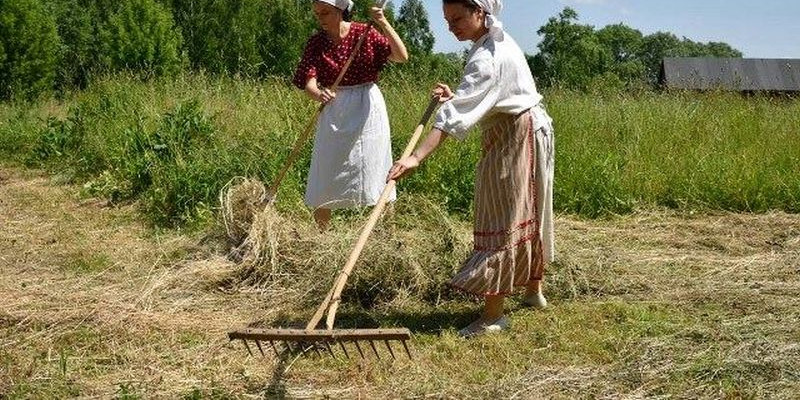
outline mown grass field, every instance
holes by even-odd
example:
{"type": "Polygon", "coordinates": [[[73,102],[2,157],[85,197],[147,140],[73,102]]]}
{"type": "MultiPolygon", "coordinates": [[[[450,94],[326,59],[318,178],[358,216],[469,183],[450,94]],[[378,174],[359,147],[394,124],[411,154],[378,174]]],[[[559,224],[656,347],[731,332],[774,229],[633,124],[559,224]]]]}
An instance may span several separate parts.
{"type": "MultiPolygon", "coordinates": [[[[530,311],[511,301],[512,332],[468,341],[457,338],[454,331],[475,315],[475,304],[468,299],[445,294],[438,300],[420,301],[409,294],[364,310],[351,295],[346,295],[340,326],[407,326],[414,332],[413,359],[349,361],[311,356],[278,360],[271,352],[250,358],[240,343],[227,343],[226,331],[255,321],[301,321],[309,317],[314,304],[327,289],[327,282],[297,273],[295,284],[276,284],[285,280],[264,281],[261,285],[219,286],[219,282],[239,269],[211,245],[212,239],[173,232],[155,233],[141,222],[134,206],[110,207],[103,202],[81,199],[79,187],[62,186],[39,174],[3,168],[0,186],[0,305],[0,392],[7,398],[474,398],[793,398],[800,390],[800,269],[800,216],[778,212],[760,215],[720,213],[693,216],[657,210],[597,221],[562,215],[558,218],[557,238],[560,261],[549,270],[545,288],[552,306],[542,311],[530,311]]],[[[354,236],[353,226],[337,225],[335,235],[354,236]]],[[[468,237],[468,226],[458,225],[456,230],[468,237]]],[[[368,254],[365,265],[376,257],[368,254]]]]}
{"type": "MultiPolygon", "coordinates": [[[[796,140],[800,106],[797,101],[723,94],[607,94],[547,93],[548,109],[556,121],[557,262],[548,269],[544,289],[552,306],[542,311],[525,310],[514,298],[509,302],[513,331],[469,341],[457,338],[455,331],[476,316],[476,302],[442,285],[469,251],[472,172],[478,156],[477,135],[463,143],[449,142],[411,179],[401,182],[401,197],[376,230],[348,287],[338,323],[341,327],[406,326],[412,330],[414,359],[349,361],[333,358],[249,356],[240,343],[227,343],[226,331],[246,324],[277,325],[307,320],[352,246],[367,211],[340,212],[327,233],[316,233],[301,199],[310,148],[281,188],[270,233],[273,240],[268,255],[253,268],[231,260],[219,217],[219,191],[233,176],[251,176],[269,183],[314,107],[296,91],[279,83],[192,76],[148,84],[118,76],[58,101],[0,105],[0,355],[0,397],[15,398],[667,398],[793,398],[800,392],[800,206],[800,141],[796,140]]],[[[426,103],[425,82],[411,84],[385,83],[396,152],[400,152],[426,103]]]]}

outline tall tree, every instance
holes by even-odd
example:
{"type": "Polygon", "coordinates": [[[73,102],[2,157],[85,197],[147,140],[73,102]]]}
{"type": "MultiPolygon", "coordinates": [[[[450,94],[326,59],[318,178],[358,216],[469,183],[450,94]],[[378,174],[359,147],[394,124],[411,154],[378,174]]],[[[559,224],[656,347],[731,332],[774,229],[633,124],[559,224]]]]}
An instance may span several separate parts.
{"type": "Polygon", "coordinates": [[[314,30],[317,24],[308,7],[298,7],[290,1],[283,0],[272,4],[267,10],[267,22],[265,28],[260,34],[260,48],[263,64],[260,72],[264,75],[275,75],[287,77],[291,77],[308,38],[314,30]]]}
{"type": "Polygon", "coordinates": [[[674,34],[666,32],[657,32],[643,38],[642,49],[640,55],[641,60],[645,64],[647,71],[647,78],[650,83],[655,84],[657,81],[661,63],[664,57],[673,57],[683,55],[681,49],[681,42],[674,34]]]}
{"type": "Polygon", "coordinates": [[[609,52],[613,60],[609,66],[610,72],[618,77],[621,82],[628,83],[642,81],[646,73],[646,68],[639,56],[642,48],[643,36],[641,32],[637,30],[620,23],[621,24],[609,25],[595,32],[599,41],[609,52]]]}
{"type": "Polygon", "coordinates": [[[644,65],[646,70],[646,78],[650,84],[656,84],[660,71],[662,60],[666,57],[728,57],[735,58],[742,57],[742,53],[725,43],[717,42],[702,43],[693,41],[687,38],[679,39],[676,35],[666,32],[656,32],[643,38],[639,58],[644,65]]]}
{"type": "Polygon", "coordinates": [[[285,0],[161,0],[170,6],[185,39],[185,49],[193,68],[222,73],[239,73],[258,76],[271,75],[288,76],[299,58],[306,40],[317,26],[310,1],[285,0]]]}
{"type": "Polygon", "coordinates": [[[716,57],[720,57],[739,58],[743,56],[742,52],[734,48],[728,44],[723,42],[710,42],[705,45],[709,55],[716,57]]]}
{"type": "Polygon", "coordinates": [[[550,18],[547,23],[536,32],[544,38],[539,45],[540,52],[533,58],[531,63],[534,74],[546,85],[559,84],[571,87],[586,89],[590,84],[593,77],[603,74],[611,60],[611,53],[600,42],[595,34],[593,26],[577,24],[578,15],[576,11],[568,7],[559,14],[558,18],[550,18]]]}
{"type": "Polygon", "coordinates": [[[404,41],[410,52],[415,55],[431,55],[435,39],[431,30],[427,13],[421,1],[419,0],[405,0],[400,8],[397,20],[397,31],[404,41]]]}

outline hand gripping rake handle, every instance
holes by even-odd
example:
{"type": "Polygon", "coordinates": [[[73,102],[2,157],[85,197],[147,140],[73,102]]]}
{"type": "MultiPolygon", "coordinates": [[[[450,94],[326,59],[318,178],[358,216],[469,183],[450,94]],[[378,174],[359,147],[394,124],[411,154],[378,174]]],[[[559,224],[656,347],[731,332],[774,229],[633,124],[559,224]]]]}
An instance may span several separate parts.
{"type": "MultiPolygon", "coordinates": [[[[315,329],[327,309],[326,325],[328,330],[332,329],[341,298],[341,293],[363,249],[387,202],[392,190],[396,185],[396,180],[390,180],[385,187],[377,203],[374,207],[366,224],[362,230],[356,243],[345,265],[339,274],[332,288],[306,327],[306,331],[315,329]]],[[[409,156],[413,151],[429,119],[439,104],[439,97],[433,97],[430,101],[426,110],[403,153],[402,158],[409,156]]]]}
{"type": "MultiPolygon", "coordinates": [[[[283,167],[278,174],[272,184],[268,189],[266,196],[266,202],[269,203],[274,199],[279,186],[289,169],[296,160],[308,139],[313,129],[316,125],[318,118],[325,106],[324,102],[317,109],[302,133],[295,141],[291,152],[283,167]]],[[[359,51],[370,31],[373,25],[373,20],[367,22],[367,30],[361,35],[352,52],[346,61],[330,90],[336,91],[355,57],[359,51]]],[[[378,0],[375,4],[382,8],[388,0],[378,0]]]]}

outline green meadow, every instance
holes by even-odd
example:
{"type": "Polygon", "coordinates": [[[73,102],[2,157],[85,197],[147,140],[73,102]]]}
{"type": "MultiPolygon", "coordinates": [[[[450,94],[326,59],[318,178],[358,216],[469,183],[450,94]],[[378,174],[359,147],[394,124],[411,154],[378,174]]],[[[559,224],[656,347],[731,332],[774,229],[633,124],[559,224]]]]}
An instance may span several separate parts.
{"type": "MultiPolygon", "coordinates": [[[[88,90],[37,103],[7,103],[0,105],[0,156],[4,161],[47,169],[69,181],[82,184],[91,194],[117,201],[139,199],[146,214],[159,227],[192,224],[213,213],[218,192],[227,181],[236,176],[254,177],[269,184],[287,157],[294,140],[307,126],[314,106],[301,92],[282,82],[186,75],[145,83],[125,76],[104,80],[88,90]]],[[[560,212],[589,217],[628,213],[657,206],[681,210],[718,210],[752,212],[800,210],[800,140],[796,140],[800,123],[800,101],[762,96],[746,97],[731,93],[583,93],[553,90],[545,93],[547,108],[556,123],[556,166],[555,207],[560,212]]],[[[466,142],[451,141],[411,178],[400,185],[401,191],[426,196],[443,205],[449,213],[470,219],[474,167],[480,155],[477,129],[466,142]]],[[[382,85],[389,108],[395,153],[400,154],[423,112],[432,82],[409,83],[403,79],[392,79],[382,85]]],[[[301,200],[310,154],[310,142],[281,187],[281,207],[302,208],[301,200]]]]}

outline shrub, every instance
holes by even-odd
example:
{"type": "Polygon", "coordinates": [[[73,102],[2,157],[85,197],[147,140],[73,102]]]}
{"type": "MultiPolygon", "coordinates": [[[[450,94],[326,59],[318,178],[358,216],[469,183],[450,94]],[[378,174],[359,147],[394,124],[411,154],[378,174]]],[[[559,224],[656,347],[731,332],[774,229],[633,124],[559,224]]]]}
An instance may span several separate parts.
{"type": "Polygon", "coordinates": [[[78,106],[71,110],[70,114],[64,121],[54,117],[48,118],[44,127],[39,131],[31,153],[25,160],[27,165],[41,167],[56,170],[62,175],[71,179],[87,177],[100,172],[106,165],[103,154],[93,147],[91,141],[91,133],[88,132],[87,123],[93,116],[87,116],[82,107],[78,106]]]}
{"type": "Polygon", "coordinates": [[[185,48],[193,68],[206,70],[211,72],[238,73],[251,76],[272,74],[284,76],[290,74],[300,56],[306,39],[312,31],[315,24],[305,2],[301,3],[289,0],[238,0],[234,1],[218,0],[202,0],[187,2],[167,0],[173,14],[185,37],[185,48]]]}
{"type": "Polygon", "coordinates": [[[49,117],[46,126],[39,135],[39,139],[33,153],[33,160],[44,161],[68,156],[72,153],[80,149],[85,133],[81,119],[80,113],[72,114],[67,120],[62,121],[54,117],[49,117]]]}
{"type": "Polygon", "coordinates": [[[96,5],[90,4],[81,5],[84,1],[76,0],[59,0],[48,3],[49,7],[56,20],[58,34],[61,39],[59,50],[59,64],[57,70],[56,87],[61,89],[78,88],[84,88],[90,83],[92,72],[98,70],[100,53],[97,48],[97,34],[100,18],[96,5]]]}
{"type": "Polygon", "coordinates": [[[223,183],[223,178],[214,172],[222,165],[214,154],[213,138],[214,126],[204,114],[199,102],[189,101],[178,104],[171,112],[165,115],[157,128],[149,132],[141,123],[125,131],[127,139],[122,157],[116,161],[116,184],[106,186],[114,189],[109,195],[113,201],[141,198],[144,212],[154,223],[164,226],[173,226],[190,221],[202,205],[211,203],[223,183]]]}
{"type": "Polygon", "coordinates": [[[47,12],[39,0],[5,0],[0,3],[0,98],[7,99],[12,97],[33,98],[52,89],[56,73],[59,39],[53,17],[47,12]]]}
{"type": "Polygon", "coordinates": [[[55,16],[62,43],[59,49],[59,60],[57,86],[62,89],[84,88],[98,75],[122,70],[151,75],[170,75],[178,71],[184,63],[185,57],[181,52],[182,42],[181,34],[174,29],[174,23],[168,10],[153,0],[50,0],[48,4],[51,12],[55,16]]]}
{"type": "Polygon", "coordinates": [[[111,70],[124,70],[141,71],[158,75],[168,75],[178,71],[183,61],[179,50],[182,40],[180,33],[176,31],[170,13],[154,0],[125,0],[116,4],[99,34],[99,48],[103,57],[102,64],[111,70]]]}

